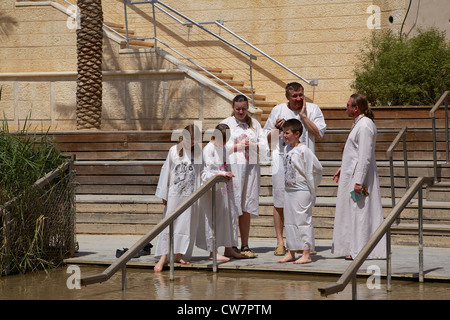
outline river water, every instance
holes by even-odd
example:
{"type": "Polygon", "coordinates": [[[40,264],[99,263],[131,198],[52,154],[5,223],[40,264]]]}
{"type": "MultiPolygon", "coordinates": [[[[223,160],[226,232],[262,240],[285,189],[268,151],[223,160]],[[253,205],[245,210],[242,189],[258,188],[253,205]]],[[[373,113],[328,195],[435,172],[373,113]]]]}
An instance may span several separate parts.
{"type": "MultiPolygon", "coordinates": [[[[52,270],[0,277],[0,300],[165,300],[308,300],[351,300],[351,284],[341,293],[325,297],[321,296],[317,289],[337,281],[337,277],[325,276],[316,276],[269,272],[225,271],[221,270],[217,273],[203,270],[175,270],[175,279],[171,282],[168,270],[156,275],[152,269],[127,268],[127,289],[122,291],[122,279],[120,271],[106,282],[82,287],[77,289],[72,277],[75,273],[66,266],[52,270]]],[[[386,292],[386,282],[384,278],[378,283],[374,282],[368,283],[368,278],[360,278],[358,282],[357,289],[358,299],[365,300],[450,300],[450,284],[446,282],[431,282],[419,283],[414,281],[398,280],[392,280],[392,292],[386,292]]],[[[98,273],[103,271],[105,267],[85,266],[79,266],[81,275],[89,275],[98,273]]]]}

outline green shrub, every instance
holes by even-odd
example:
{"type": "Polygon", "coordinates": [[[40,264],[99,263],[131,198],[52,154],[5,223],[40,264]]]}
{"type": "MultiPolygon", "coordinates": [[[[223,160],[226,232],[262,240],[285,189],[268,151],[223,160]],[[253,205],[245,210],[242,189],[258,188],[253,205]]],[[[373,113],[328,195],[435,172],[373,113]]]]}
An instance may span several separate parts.
{"type": "Polygon", "coordinates": [[[384,31],[374,31],[371,36],[365,43],[359,56],[359,62],[354,69],[355,79],[351,86],[355,91],[364,94],[372,105],[394,106],[411,105],[434,105],[444,91],[450,89],[450,47],[444,33],[432,28],[427,30],[420,30],[416,36],[409,38],[398,36],[390,30],[384,31]]]}

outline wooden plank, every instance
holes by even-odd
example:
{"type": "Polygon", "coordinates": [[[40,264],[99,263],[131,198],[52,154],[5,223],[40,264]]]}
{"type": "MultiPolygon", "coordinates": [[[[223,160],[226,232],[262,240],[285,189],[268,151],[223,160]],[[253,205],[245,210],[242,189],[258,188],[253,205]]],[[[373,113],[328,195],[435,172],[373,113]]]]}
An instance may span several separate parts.
{"type": "Polygon", "coordinates": [[[127,195],[154,195],[156,190],[156,185],[150,186],[152,185],[125,185],[121,186],[113,185],[79,185],[76,189],[76,194],[105,194],[118,195],[122,194],[127,195]]]}
{"type": "Polygon", "coordinates": [[[159,175],[161,170],[162,164],[148,165],[132,165],[128,166],[112,165],[102,165],[101,163],[98,165],[76,165],[77,175],[128,175],[132,174],[141,175],[159,175]]]}
{"type": "Polygon", "coordinates": [[[60,143],[56,145],[59,150],[64,151],[71,151],[75,152],[86,151],[117,151],[128,150],[137,151],[163,151],[167,152],[174,144],[174,143],[149,142],[129,142],[126,141],[122,142],[104,142],[96,143],[88,142],[90,143],[82,142],[60,143]]]}
{"type": "Polygon", "coordinates": [[[89,185],[87,184],[93,185],[97,184],[98,185],[152,185],[156,186],[159,180],[159,176],[143,176],[145,175],[137,176],[126,175],[124,176],[77,176],[76,181],[83,185],[89,185]]]}

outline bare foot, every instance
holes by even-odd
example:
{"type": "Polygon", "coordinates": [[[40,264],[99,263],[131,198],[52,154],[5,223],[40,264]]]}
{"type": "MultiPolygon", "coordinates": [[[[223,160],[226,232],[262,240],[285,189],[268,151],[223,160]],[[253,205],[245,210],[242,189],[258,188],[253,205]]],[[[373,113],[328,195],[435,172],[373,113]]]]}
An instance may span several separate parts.
{"type": "Polygon", "coordinates": [[[304,264],[311,263],[312,261],[312,259],[308,256],[302,255],[300,258],[295,261],[294,260],[294,264],[304,264]]]}
{"type": "Polygon", "coordinates": [[[182,257],[182,254],[177,254],[175,261],[175,262],[187,265],[188,264],[190,264],[190,262],[186,260],[185,261],[182,257]]]}
{"type": "Polygon", "coordinates": [[[277,261],[279,263],[283,263],[290,262],[295,260],[295,252],[291,253],[290,250],[283,258],[277,261]]]}
{"type": "Polygon", "coordinates": [[[162,271],[164,266],[167,262],[167,257],[166,255],[162,255],[160,258],[160,259],[156,265],[154,267],[154,272],[159,273],[162,271]]]}
{"type": "Polygon", "coordinates": [[[224,255],[227,257],[239,259],[243,259],[247,257],[243,254],[237,252],[232,248],[230,247],[228,248],[229,247],[225,248],[224,255]]]}
{"type": "MultiPolygon", "coordinates": [[[[222,255],[217,252],[216,255],[217,262],[218,261],[230,261],[231,259],[227,257],[222,255]]],[[[213,260],[213,257],[211,252],[209,260],[213,260]]]]}

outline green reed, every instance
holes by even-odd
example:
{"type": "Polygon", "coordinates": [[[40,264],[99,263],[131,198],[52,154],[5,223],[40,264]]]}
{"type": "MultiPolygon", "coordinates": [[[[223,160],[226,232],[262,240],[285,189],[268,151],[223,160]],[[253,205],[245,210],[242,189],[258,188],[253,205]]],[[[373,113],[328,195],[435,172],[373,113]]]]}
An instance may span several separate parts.
{"type": "Polygon", "coordinates": [[[21,129],[16,132],[9,132],[8,123],[4,118],[0,133],[0,206],[15,198],[13,205],[8,208],[9,220],[5,216],[1,216],[0,235],[0,275],[19,272],[24,272],[54,265],[61,261],[61,251],[54,255],[55,248],[61,248],[60,242],[71,236],[74,214],[71,196],[73,186],[70,179],[61,178],[51,185],[43,189],[32,188],[36,181],[55,169],[67,160],[55,147],[48,132],[31,132],[28,116],[21,129]],[[9,221],[6,228],[5,221],[9,221]]]}

